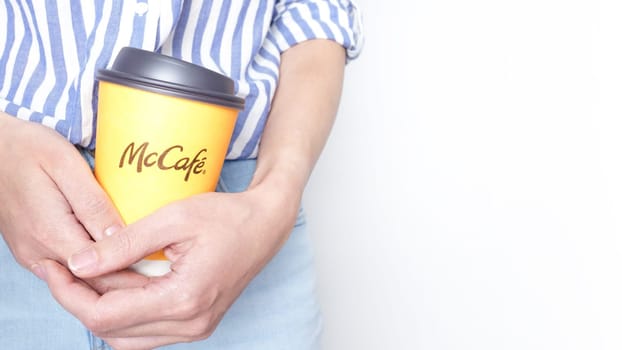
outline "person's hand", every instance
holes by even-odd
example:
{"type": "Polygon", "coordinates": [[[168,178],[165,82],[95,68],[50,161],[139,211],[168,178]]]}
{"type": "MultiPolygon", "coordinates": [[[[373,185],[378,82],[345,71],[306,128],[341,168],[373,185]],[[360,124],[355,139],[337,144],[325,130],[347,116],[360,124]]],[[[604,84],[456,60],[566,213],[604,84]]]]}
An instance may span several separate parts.
{"type": "Polygon", "coordinates": [[[43,262],[47,283],[55,298],[99,337],[104,338],[114,349],[148,349],[172,343],[195,341],[208,337],[216,327],[225,312],[251,280],[281,247],[294,225],[298,204],[281,199],[273,192],[249,191],[240,193],[206,193],[165,206],[151,215],[100,241],[71,257],[69,264],[74,274],[81,278],[90,278],[126,267],[152,252],[165,248],[165,255],[172,261],[172,272],[162,277],[152,278],[150,283],[141,288],[114,290],[101,296],[84,284],[78,283],[75,277],[64,267],[52,261],[43,262]]]}
{"type": "MultiPolygon", "coordinates": [[[[73,146],[53,130],[38,124],[19,120],[0,112],[0,196],[2,203],[0,210],[0,231],[17,261],[23,266],[36,274],[41,273],[37,262],[43,259],[51,259],[66,265],[70,254],[91,244],[93,239],[99,239],[121,228],[122,220],[105,193],[96,182],[87,164],[73,146]]],[[[145,283],[144,277],[126,272],[88,281],[101,292],[119,287],[140,285],[145,283]]]]}
{"type": "Polygon", "coordinates": [[[155,278],[142,288],[120,289],[101,295],[80,282],[63,266],[48,260],[42,262],[44,276],[54,297],[89,328],[109,342],[116,349],[148,349],[167,344],[198,340],[210,335],[225,312],[248,283],[279,249],[292,229],[304,187],[329,133],[338,105],[345,60],[345,50],[339,44],[326,40],[310,40],[292,47],[281,55],[279,82],[259,149],[256,169],[248,191],[236,194],[208,193],[174,203],[127,227],[111,237],[103,239],[70,259],[73,273],[79,277],[88,278],[126,267],[153,251],[166,247],[165,252],[172,262],[173,271],[163,277],[155,278]],[[88,256],[93,263],[87,267],[88,256]]]}

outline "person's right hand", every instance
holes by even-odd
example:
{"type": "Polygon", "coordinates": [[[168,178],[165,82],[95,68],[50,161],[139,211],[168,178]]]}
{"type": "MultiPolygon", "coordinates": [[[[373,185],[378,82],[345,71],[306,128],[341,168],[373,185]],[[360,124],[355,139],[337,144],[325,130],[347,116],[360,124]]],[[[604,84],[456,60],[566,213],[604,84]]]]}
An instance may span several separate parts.
{"type": "MultiPolygon", "coordinates": [[[[38,275],[37,262],[45,258],[55,260],[66,266],[69,256],[76,251],[107,235],[112,234],[122,226],[122,220],[106,194],[96,181],[89,167],[75,147],[53,130],[35,123],[23,121],[0,112],[0,196],[2,204],[0,208],[0,231],[17,261],[24,267],[38,275]]],[[[95,279],[87,282],[100,292],[123,287],[134,287],[147,283],[147,277],[126,271],[95,279]]]]}

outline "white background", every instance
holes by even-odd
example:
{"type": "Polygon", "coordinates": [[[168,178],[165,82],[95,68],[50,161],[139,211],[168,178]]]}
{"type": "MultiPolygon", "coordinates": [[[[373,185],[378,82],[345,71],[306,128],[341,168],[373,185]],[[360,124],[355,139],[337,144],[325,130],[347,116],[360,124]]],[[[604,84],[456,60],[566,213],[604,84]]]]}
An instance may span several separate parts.
{"type": "Polygon", "coordinates": [[[529,349],[622,349],[622,0],[471,0],[360,0],[366,31],[366,47],[360,59],[349,65],[339,118],[324,153],[307,188],[305,203],[317,257],[319,292],[325,318],[325,350],[374,349],[468,350],[529,349]]]}

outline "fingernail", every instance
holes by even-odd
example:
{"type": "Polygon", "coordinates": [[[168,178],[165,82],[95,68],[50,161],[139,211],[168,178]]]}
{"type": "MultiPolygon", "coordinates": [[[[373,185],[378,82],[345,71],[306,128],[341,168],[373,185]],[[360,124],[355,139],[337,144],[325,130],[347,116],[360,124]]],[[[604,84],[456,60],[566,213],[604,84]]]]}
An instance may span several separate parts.
{"type": "Polygon", "coordinates": [[[72,271],[85,271],[90,269],[96,265],[97,259],[97,254],[94,248],[89,247],[71,256],[68,261],[68,265],[72,271]]]}
{"type": "Polygon", "coordinates": [[[112,235],[122,229],[120,225],[114,225],[104,230],[104,235],[107,237],[113,236],[112,235]]]}
{"type": "Polygon", "coordinates": [[[45,268],[41,265],[37,263],[31,266],[31,271],[39,278],[44,281],[46,281],[47,276],[46,273],[45,268]]]}

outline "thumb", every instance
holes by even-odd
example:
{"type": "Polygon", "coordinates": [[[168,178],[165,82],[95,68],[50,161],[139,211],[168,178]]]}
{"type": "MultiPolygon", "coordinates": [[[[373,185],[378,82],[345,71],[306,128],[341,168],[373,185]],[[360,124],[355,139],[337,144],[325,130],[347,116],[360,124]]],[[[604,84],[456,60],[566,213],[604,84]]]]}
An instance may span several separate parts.
{"type": "Polygon", "coordinates": [[[112,272],[121,270],[126,268],[140,260],[146,256],[163,248],[173,243],[175,238],[167,232],[166,234],[162,234],[162,230],[155,227],[148,227],[150,222],[150,216],[144,219],[119,231],[113,235],[96,242],[72,255],[67,262],[73,274],[81,278],[87,278],[99,276],[112,272]]]}

